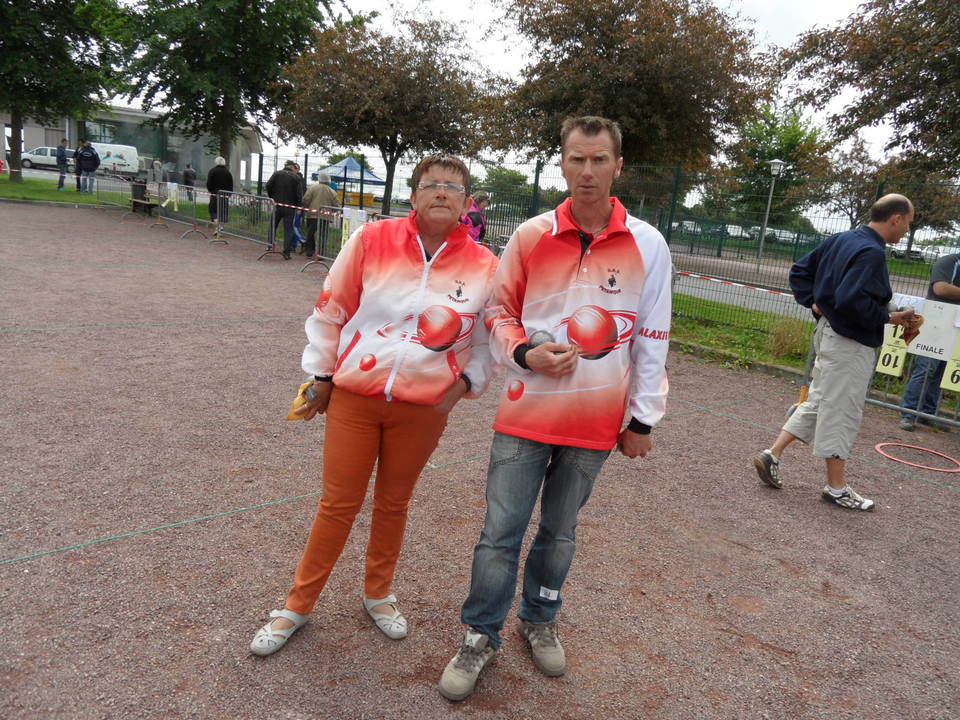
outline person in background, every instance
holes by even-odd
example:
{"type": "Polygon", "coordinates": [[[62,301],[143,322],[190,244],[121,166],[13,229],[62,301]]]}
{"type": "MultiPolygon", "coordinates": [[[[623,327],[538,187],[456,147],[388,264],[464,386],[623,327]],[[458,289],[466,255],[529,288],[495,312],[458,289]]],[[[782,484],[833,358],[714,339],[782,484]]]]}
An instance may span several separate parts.
{"type": "Polygon", "coordinates": [[[83,146],[75,158],[76,164],[81,173],[81,192],[90,193],[94,193],[94,186],[96,170],[100,165],[100,156],[89,140],[83,142],[83,146]]]}
{"type": "Polygon", "coordinates": [[[484,191],[479,191],[473,198],[471,205],[465,216],[465,221],[468,226],[468,232],[471,238],[477,242],[481,242],[485,239],[486,221],[485,210],[490,205],[490,201],[488,193],[484,191]]]}
{"type": "Polygon", "coordinates": [[[76,186],[76,191],[81,193],[81,172],[78,160],[78,155],[83,148],[85,143],[85,139],[80,139],[74,153],[74,167],[76,186]]]}
{"type": "Polygon", "coordinates": [[[266,190],[269,197],[276,202],[273,230],[274,233],[282,221],[284,230],[284,240],[282,255],[284,259],[289,260],[294,246],[294,219],[303,203],[302,176],[296,171],[297,165],[293,160],[286,160],[283,169],[273,173],[266,184],[266,190]]]}
{"type": "Polygon", "coordinates": [[[335,192],[329,185],[330,179],[328,174],[321,172],[318,176],[318,182],[309,188],[303,198],[303,204],[312,211],[308,214],[306,241],[301,248],[301,253],[312,257],[318,248],[323,250],[331,220],[331,215],[321,214],[320,210],[325,209],[329,212],[334,211],[338,206],[338,199],[335,192]],[[319,246],[316,243],[319,230],[319,246]]]}
{"type": "Polygon", "coordinates": [[[182,182],[187,188],[187,199],[192,202],[194,199],[194,188],[197,176],[197,174],[190,163],[187,163],[182,175],[182,182]]]}
{"type": "Polygon", "coordinates": [[[335,260],[306,326],[307,340],[301,366],[313,379],[312,396],[299,411],[307,420],[317,413],[326,413],[322,471],[322,495],[312,528],[283,609],[269,612],[272,619],[257,631],[249,648],[255,655],[268,655],[282,648],[294,632],[306,623],[338,559],[364,501],[373,468],[377,467],[362,597],[364,610],[380,631],[395,641],[407,637],[408,623],[399,610],[392,588],[415,484],[447,424],[448,413],[464,395],[478,396],[487,387],[493,368],[483,316],[498,261],[487,249],[471,241],[460,219],[468,204],[469,174],[462,161],[446,154],[424,158],[413,171],[413,210],[408,217],[365,223],[353,233],[335,260]]]}
{"type": "Polygon", "coordinates": [[[225,202],[222,205],[222,212],[218,218],[218,198],[220,192],[232,192],[234,187],[232,175],[227,167],[225,158],[218,156],[215,160],[215,164],[208,173],[206,183],[207,190],[210,195],[208,210],[212,221],[223,223],[228,222],[228,213],[229,203],[225,202]]]}
{"type": "Polygon", "coordinates": [[[63,138],[60,145],[56,149],[56,162],[59,174],[58,182],[57,191],[65,191],[64,185],[69,163],[67,152],[69,142],[67,138],[63,138]]]}
{"type": "Polygon", "coordinates": [[[888,273],[885,245],[897,243],[908,231],[915,210],[909,199],[900,194],[889,194],[877,200],[871,208],[869,224],[833,235],[793,265],[788,278],[796,301],[812,311],[817,323],[813,341],[816,354],[808,397],[796,407],[770,447],[754,457],[753,463],[760,479],[774,489],[782,489],[780,466],[784,450],[797,439],[812,446],[813,456],[825,460],[827,481],[821,492],[821,499],[852,511],[874,511],[875,501],[860,495],[847,484],[845,475],[846,463],[861,425],[864,403],[875,368],[877,349],[882,344],[885,324],[910,325],[913,315],[912,310],[890,312],[888,307],[893,295],[888,273]]]}
{"type": "MultiPolygon", "coordinates": [[[[903,395],[903,408],[917,410],[929,415],[935,415],[939,405],[941,394],[940,386],[946,365],[946,361],[918,355],[914,355],[911,375],[903,395]]],[[[940,258],[933,264],[926,299],[960,306],[960,253],[954,253],[940,258]]],[[[913,432],[917,423],[935,426],[943,430],[950,429],[947,425],[908,413],[903,413],[898,427],[909,432],[913,432]]]]}

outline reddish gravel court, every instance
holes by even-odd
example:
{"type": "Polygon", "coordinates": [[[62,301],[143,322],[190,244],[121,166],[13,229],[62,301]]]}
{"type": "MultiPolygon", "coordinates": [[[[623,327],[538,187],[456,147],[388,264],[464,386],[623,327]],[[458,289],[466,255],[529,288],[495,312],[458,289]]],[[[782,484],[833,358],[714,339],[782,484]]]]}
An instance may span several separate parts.
{"type": "Polygon", "coordinates": [[[412,629],[409,639],[391,643],[371,625],[361,606],[362,560],[370,513],[366,508],[311,622],[279,654],[262,660],[247,653],[251,636],[285,595],[317,502],[323,422],[289,423],[282,420],[302,373],[303,322],[318,294],[318,276],[274,255],[256,263],[260,248],[240,239],[223,246],[138,222],[122,222],[118,211],[0,203],[0,350],[4,377],[0,418],[0,596],[6,628],[0,660],[0,717],[10,720],[163,719],[436,719],[836,718],[945,720],[959,716],[958,476],[909,467],[884,458],[872,449],[880,441],[918,444],[958,457],[960,434],[898,431],[896,414],[869,406],[850,470],[853,487],[878,501],[876,514],[856,514],[819,502],[822,469],[803,447],[791,448],[783,465],[784,490],[761,487],[749,458],[771,441],[797,389],[791,380],[721,367],[675,351],[670,358],[672,396],[650,460],[608,462],[579,526],[580,548],[566,587],[561,629],[570,665],[565,677],[550,680],[537,673],[510,619],[501,656],[484,674],[474,696],[455,706],[440,698],[434,684],[462,637],[457,615],[467,587],[472,547],[482,523],[484,477],[497,391],[460,405],[417,491],[395,589],[412,629]]]}

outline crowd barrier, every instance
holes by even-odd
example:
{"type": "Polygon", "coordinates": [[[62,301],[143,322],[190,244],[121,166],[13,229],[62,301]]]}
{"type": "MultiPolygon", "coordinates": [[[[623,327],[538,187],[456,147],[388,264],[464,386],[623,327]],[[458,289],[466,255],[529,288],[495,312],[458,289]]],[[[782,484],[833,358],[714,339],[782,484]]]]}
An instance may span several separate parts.
{"type": "MultiPolygon", "coordinates": [[[[196,187],[169,182],[147,183],[147,188],[152,191],[153,195],[157,200],[159,217],[190,225],[190,227],[179,236],[182,239],[196,233],[206,239],[206,233],[199,228],[199,223],[204,219],[197,206],[202,207],[202,202],[196,187]]],[[[206,197],[208,193],[204,192],[202,196],[206,197]]]]}
{"type": "Polygon", "coordinates": [[[216,227],[215,237],[219,240],[223,234],[246,239],[257,244],[272,247],[274,239],[274,223],[276,211],[276,203],[268,197],[233,192],[221,191],[214,197],[208,197],[208,212],[216,227]]]}

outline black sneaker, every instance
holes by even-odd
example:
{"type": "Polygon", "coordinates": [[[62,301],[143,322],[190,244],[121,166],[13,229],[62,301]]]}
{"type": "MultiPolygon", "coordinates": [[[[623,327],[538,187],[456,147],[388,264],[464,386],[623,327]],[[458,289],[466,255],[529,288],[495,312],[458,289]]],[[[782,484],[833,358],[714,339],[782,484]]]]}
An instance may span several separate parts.
{"type": "Polygon", "coordinates": [[[875,506],[874,501],[859,495],[852,488],[848,487],[839,496],[832,494],[830,486],[825,486],[822,492],[822,500],[833,503],[847,509],[862,511],[875,511],[875,506]]]}
{"type": "Polygon", "coordinates": [[[779,473],[779,461],[775,460],[771,451],[768,449],[763,451],[754,457],[753,461],[757,471],[758,475],[763,482],[776,489],[782,489],[782,482],[779,473]]]}

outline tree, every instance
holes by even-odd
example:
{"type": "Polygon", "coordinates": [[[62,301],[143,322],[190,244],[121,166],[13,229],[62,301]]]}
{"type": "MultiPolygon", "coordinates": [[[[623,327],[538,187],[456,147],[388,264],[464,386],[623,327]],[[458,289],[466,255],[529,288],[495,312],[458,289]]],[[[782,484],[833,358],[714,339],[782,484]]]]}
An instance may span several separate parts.
{"type": "Polygon", "coordinates": [[[471,153],[478,145],[478,100],[484,94],[472,69],[475,60],[467,55],[461,33],[452,26],[440,21],[401,20],[397,24],[398,35],[387,35],[365,26],[339,23],[314,35],[311,51],[300,56],[285,69],[282,79],[294,101],[284,106],[277,122],[283,134],[302,137],[307,144],[325,148],[335,145],[354,149],[369,144],[378,148],[386,167],[383,213],[389,212],[396,165],[405,154],[432,151],[471,153]]]}
{"type": "Polygon", "coordinates": [[[789,110],[781,112],[769,105],[764,107],[739,130],[739,136],[731,150],[731,173],[738,183],[729,200],[731,206],[759,223],[765,212],[772,180],[768,162],[777,159],[786,162],[774,185],[776,193],[771,206],[769,219],[770,223],[788,227],[797,224],[802,210],[821,199],[806,186],[809,176],[823,173],[828,163],[827,154],[831,144],[823,138],[820,130],[805,121],[798,112],[789,110]]]}
{"type": "Polygon", "coordinates": [[[232,140],[252,121],[270,121],[283,97],[284,87],[275,82],[282,68],[309,45],[313,31],[324,19],[324,11],[329,12],[330,0],[285,0],[278,2],[263,0],[142,0],[137,7],[142,12],[138,32],[143,41],[129,69],[135,80],[129,93],[130,99],[141,98],[144,110],[159,109],[161,114],[157,122],[193,135],[211,134],[219,141],[219,155],[229,158],[232,140]]]}
{"type": "MultiPolygon", "coordinates": [[[[106,101],[118,87],[120,75],[117,69],[126,25],[126,15],[113,0],[11,0],[0,4],[0,107],[11,114],[11,167],[20,170],[24,120],[30,118],[45,123],[64,116],[82,118],[89,117],[93,111],[106,105],[106,101]]],[[[21,172],[11,173],[11,181],[22,181],[21,172]]]]}
{"type": "Polygon", "coordinates": [[[880,165],[869,153],[862,137],[857,134],[848,149],[836,148],[830,157],[829,168],[826,174],[822,174],[813,181],[817,187],[816,193],[820,198],[820,203],[831,212],[842,215],[846,218],[852,230],[866,220],[870,206],[876,200],[880,171],[880,165]]]}
{"type": "Polygon", "coordinates": [[[863,127],[889,122],[894,131],[886,150],[899,148],[924,158],[925,169],[960,172],[960,6],[957,2],[940,0],[866,0],[857,11],[836,27],[811,31],[803,35],[787,56],[787,68],[795,73],[799,90],[798,99],[822,109],[833,99],[853,88],[858,94],[828,119],[840,138],[850,137],[863,127]]]}
{"type": "Polygon", "coordinates": [[[960,188],[952,178],[942,173],[928,172],[926,158],[918,158],[907,154],[891,159],[880,168],[883,193],[897,192],[906,195],[914,205],[915,213],[908,238],[907,252],[912,248],[916,233],[919,229],[927,228],[940,232],[948,232],[953,229],[960,215],[960,188]]]}
{"type": "Polygon", "coordinates": [[[534,154],[554,155],[559,148],[559,128],[565,116],[589,114],[605,116],[619,122],[624,132],[624,156],[627,163],[682,163],[690,169],[703,169],[721,145],[723,136],[736,128],[753,109],[761,95],[762,62],[754,54],[753,31],[739,27],[736,18],[705,0],[499,0],[507,14],[536,49],[536,58],[521,71],[522,83],[504,93],[500,143],[504,148],[532,148],[534,154]]]}

